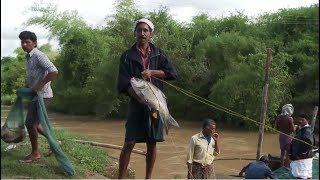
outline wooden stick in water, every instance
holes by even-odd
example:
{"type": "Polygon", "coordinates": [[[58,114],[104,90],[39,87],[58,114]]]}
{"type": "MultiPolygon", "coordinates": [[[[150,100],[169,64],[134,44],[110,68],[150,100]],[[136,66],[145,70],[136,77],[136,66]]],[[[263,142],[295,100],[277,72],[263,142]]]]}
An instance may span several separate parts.
{"type": "MultiPolygon", "coordinates": [[[[257,159],[251,158],[238,158],[234,157],[236,158],[220,158],[214,159],[214,161],[223,160],[251,160],[255,161],[257,159]]],[[[272,161],[278,162],[279,161],[280,163],[280,160],[271,160],[273,159],[269,160],[269,162],[274,162],[272,161]]]]}
{"type": "MultiPolygon", "coordinates": [[[[78,140],[74,139],[73,141],[78,142],[84,144],[89,144],[93,146],[97,146],[102,147],[114,149],[122,150],[122,147],[117,145],[111,144],[102,143],[90,141],[78,140]]],[[[138,154],[142,155],[146,155],[146,152],[141,150],[133,149],[132,152],[138,154]]]]}
{"type": "Polygon", "coordinates": [[[216,158],[218,159],[214,159],[214,161],[223,160],[257,160],[253,158],[216,158]]]}

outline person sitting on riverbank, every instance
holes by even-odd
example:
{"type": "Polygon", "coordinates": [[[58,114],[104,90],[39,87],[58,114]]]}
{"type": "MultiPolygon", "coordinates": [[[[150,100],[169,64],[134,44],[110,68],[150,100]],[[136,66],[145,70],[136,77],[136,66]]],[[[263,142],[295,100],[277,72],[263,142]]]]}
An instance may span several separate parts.
{"type": "Polygon", "coordinates": [[[267,165],[269,161],[269,160],[268,156],[265,155],[261,156],[259,160],[254,162],[250,163],[244,167],[242,169],[239,173],[239,177],[243,177],[243,173],[245,173],[245,179],[265,179],[267,178],[274,179],[276,178],[272,171],[267,165]]]}
{"type": "Polygon", "coordinates": [[[187,177],[189,179],[214,179],[215,177],[214,167],[213,164],[214,156],[216,156],[220,153],[219,142],[219,136],[216,132],[216,121],[209,119],[205,119],[203,125],[203,129],[201,132],[194,135],[191,138],[188,150],[187,159],[187,166],[188,170],[187,177]]]}

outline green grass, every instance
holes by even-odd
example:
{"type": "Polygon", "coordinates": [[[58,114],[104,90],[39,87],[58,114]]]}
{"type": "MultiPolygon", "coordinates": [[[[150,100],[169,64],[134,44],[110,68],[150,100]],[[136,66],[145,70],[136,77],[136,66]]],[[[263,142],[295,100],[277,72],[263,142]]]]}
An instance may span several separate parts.
{"type": "Polygon", "coordinates": [[[175,177],[172,179],[184,179],[182,175],[181,174],[177,174],[173,176],[175,177]]]}
{"type": "Polygon", "coordinates": [[[74,139],[91,140],[87,138],[70,133],[62,129],[55,129],[55,135],[62,143],[61,147],[66,156],[67,156],[74,166],[76,170],[76,174],[72,177],[67,177],[53,155],[49,157],[45,157],[42,155],[48,152],[49,146],[46,139],[43,137],[39,137],[39,145],[42,156],[40,160],[30,163],[21,163],[18,161],[31,152],[31,146],[27,137],[24,141],[18,144],[16,148],[6,151],[5,148],[9,145],[1,140],[1,178],[39,178],[43,179],[52,178],[76,178],[74,179],[86,178],[93,174],[99,174],[107,177],[111,176],[108,171],[104,170],[113,162],[104,149],[85,144],[80,144],[71,140],[74,139]]]}
{"type": "Polygon", "coordinates": [[[1,95],[1,105],[12,105],[13,104],[16,97],[16,95],[14,94],[12,95],[1,95]]]}

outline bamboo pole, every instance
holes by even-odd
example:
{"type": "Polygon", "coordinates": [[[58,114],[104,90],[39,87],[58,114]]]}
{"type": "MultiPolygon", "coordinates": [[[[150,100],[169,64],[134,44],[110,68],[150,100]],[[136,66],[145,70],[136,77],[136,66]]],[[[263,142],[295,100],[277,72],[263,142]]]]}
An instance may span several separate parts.
{"type": "Polygon", "coordinates": [[[257,160],[253,158],[216,158],[218,159],[214,159],[214,161],[223,160],[257,160]]]}
{"type": "Polygon", "coordinates": [[[315,106],[313,112],[313,116],[311,122],[312,133],[314,130],[315,124],[318,110],[318,106],[315,106]]]}
{"type": "MultiPolygon", "coordinates": [[[[240,158],[234,157],[236,158],[218,158],[213,161],[224,160],[241,160],[239,161],[243,160],[247,160],[254,161],[257,159],[253,158],[240,158]]],[[[280,162],[280,160],[271,160],[273,159],[270,160],[269,158],[269,162],[280,162]]]]}
{"type": "MultiPolygon", "coordinates": [[[[102,147],[114,149],[122,150],[122,147],[117,145],[111,144],[102,143],[90,141],[78,140],[74,139],[73,141],[78,142],[84,144],[89,144],[93,146],[97,146],[102,147]]],[[[142,155],[146,155],[146,152],[141,150],[133,149],[132,152],[138,154],[142,155]]]]}
{"type": "MultiPolygon", "coordinates": [[[[1,119],[7,119],[7,117],[1,117],[1,119]]],[[[52,120],[54,118],[49,118],[47,119],[52,120]]]]}
{"type": "Polygon", "coordinates": [[[257,149],[256,160],[260,160],[259,159],[261,155],[262,144],[263,140],[264,130],[265,121],[267,109],[268,95],[269,80],[270,74],[270,66],[271,52],[271,48],[267,48],[267,54],[265,72],[265,78],[262,97],[262,102],[260,118],[259,135],[257,149]]]}

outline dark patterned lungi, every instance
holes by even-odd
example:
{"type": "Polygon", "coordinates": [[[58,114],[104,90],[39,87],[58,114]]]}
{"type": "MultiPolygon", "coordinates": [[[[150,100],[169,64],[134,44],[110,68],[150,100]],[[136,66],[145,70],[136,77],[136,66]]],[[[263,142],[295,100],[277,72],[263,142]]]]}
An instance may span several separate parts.
{"type": "Polygon", "coordinates": [[[192,165],[192,173],[193,179],[215,179],[215,176],[213,162],[212,164],[203,166],[202,164],[195,162],[193,162],[192,165]]]}

